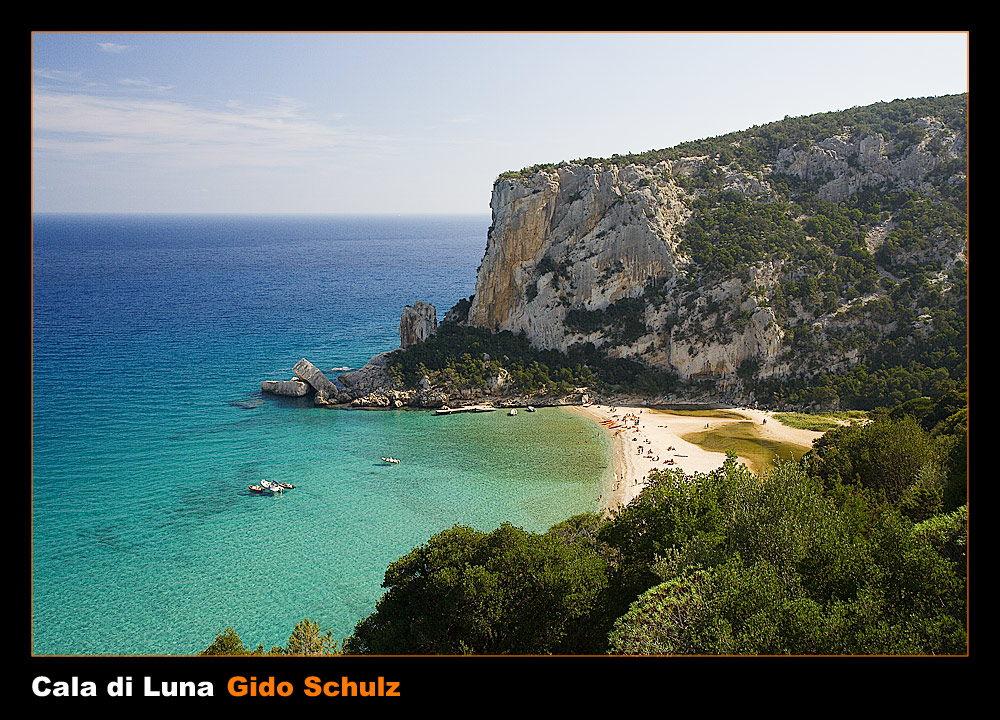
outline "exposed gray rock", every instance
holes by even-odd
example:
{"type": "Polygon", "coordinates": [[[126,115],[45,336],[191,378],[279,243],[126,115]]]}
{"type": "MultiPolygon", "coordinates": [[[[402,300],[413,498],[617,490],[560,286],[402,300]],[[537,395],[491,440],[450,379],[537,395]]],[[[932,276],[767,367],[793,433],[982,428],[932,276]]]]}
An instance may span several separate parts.
{"type": "Polygon", "coordinates": [[[964,138],[925,118],[924,122],[929,132],[929,139],[894,160],[889,154],[890,147],[881,134],[863,136],[853,141],[847,136],[828,138],[807,147],[784,148],[779,151],[774,166],[774,173],[792,175],[806,181],[826,180],[817,192],[819,198],[839,201],[868,187],[879,187],[891,182],[902,188],[918,187],[926,176],[945,158],[959,157],[965,150],[964,138]],[[940,157],[926,150],[930,138],[936,139],[944,148],[940,157]]]}
{"type": "Polygon", "coordinates": [[[411,404],[416,394],[414,391],[406,391],[400,390],[386,389],[384,390],[378,390],[359,397],[354,398],[351,403],[353,407],[376,408],[401,408],[411,404]]]}
{"type": "Polygon", "coordinates": [[[416,301],[413,306],[407,305],[402,312],[399,330],[401,348],[405,348],[425,340],[436,332],[437,327],[436,310],[434,305],[420,301],[416,301]]]}
{"type": "Polygon", "coordinates": [[[328,395],[336,393],[337,389],[333,382],[328,379],[323,373],[310,362],[303,358],[294,366],[293,371],[299,379],[309,384],[315,391],[328,395]]]}
{"type": "Polygon", "coordinates": [[[313,391],[312,386],[307,383],[297,379],[283,381],[261,381],[261,391],[278,395],[292,397],[302,397],[313,391]]]}
{"type": "Polygon", "coordinates": [[[354,397],[359,397],[383,388],[392,388],[395,383],[388,371],[388,364],[391,353],[387,352],[373,356],[363,367],[358,370],[343,374],[338,378],[351,393],[354,397]]]}

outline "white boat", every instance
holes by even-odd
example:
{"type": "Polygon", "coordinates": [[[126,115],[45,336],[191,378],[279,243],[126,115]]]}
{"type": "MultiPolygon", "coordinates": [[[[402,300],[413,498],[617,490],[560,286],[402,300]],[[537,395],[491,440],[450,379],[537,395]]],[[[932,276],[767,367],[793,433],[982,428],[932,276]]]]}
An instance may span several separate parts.
{"type": "Polygon", "coordinates": [[[382,457],[382,460],[387,463],[395,464],[399,464],[400,461],[398,459],[390,457],[382,457]]]}
{"type": "Polygon", "coordinates": [[[527,407],[527,411],[530,412],[535,412],[536,410],[537,409],[530,405],[527,407]]]}
{"type": "Polygon", "coordinates": [[[283,489],[280,484],[264,479],[260,480],[260,485],[264,488],[269,490],[273,492],[281,493],[283,489]]]}
{"type": "Polygon", "coordinates": [[[508,414],[508,415],[513,416],[517,415],[517,410],[515,407],[513,410],[512,408],[508,414]]]}

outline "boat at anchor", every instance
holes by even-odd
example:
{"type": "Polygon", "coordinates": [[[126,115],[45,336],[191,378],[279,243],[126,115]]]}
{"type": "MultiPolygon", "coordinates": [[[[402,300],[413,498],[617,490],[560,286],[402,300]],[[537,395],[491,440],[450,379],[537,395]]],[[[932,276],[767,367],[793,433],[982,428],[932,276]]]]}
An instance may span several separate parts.
{"type": "Polygon", "coordinates": [[[253,492],[260,494],[268,494],[281,493],[287,489],[293,489],[297,486],[286,482],[276,482],[263,479],[258,483],[248,485],[248,489],[253,492]]]}

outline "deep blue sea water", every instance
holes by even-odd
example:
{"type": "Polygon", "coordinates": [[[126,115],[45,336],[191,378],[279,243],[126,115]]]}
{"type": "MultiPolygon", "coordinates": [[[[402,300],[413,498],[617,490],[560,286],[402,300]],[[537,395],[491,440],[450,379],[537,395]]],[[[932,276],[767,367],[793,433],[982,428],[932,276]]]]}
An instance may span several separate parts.
{"type": "Polygon", "coordinates": [[[249,647],[284,645],[296,621],[309,616],[342,639],[374,609],[386,565],[456,522],[488,531],[505,521],[538,532],[575,513],[594,509],[609,468],[609,447],[594,425],[558,408],[510,417],[502,412],[439,417],[424,411],[367,411],[313,408],[311,402],[261,395],[260,380],[290,378],[294,364],[304,356],[331,376],[362,365],[374,354],[397,347],[399,316],[404,306],[420,299],[437,305],[439,318],[457,301],[472,294],[490,220],[489,216],[209,216],[37,215],[33,218],[32,337],[32,633],[34,655],[193,655],[211,643],[217,631],[232,625],[249,647]],[[281,496],[257,497],[246,486],[263,478],[288,481],[298,486],[281,496]],[[402,458],[398,467],[381,463],[383,454],[402,458]]]}

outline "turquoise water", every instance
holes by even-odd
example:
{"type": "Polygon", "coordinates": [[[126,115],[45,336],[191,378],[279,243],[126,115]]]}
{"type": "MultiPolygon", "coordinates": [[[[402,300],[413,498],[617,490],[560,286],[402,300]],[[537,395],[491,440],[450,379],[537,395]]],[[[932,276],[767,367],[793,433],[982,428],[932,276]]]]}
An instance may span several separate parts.
{"type": "Polygon", "coordinates": [[[305,356],[332,376],[398,344],[398,318],[404,304],[425,298],[443,311],[472,292],[489,217],[390,218],[38,216],[34,228],[33,326],[32,557],[33,653],[41,655],[157,655],[198,653],[221,629],[232,625],[249,646],[284,644],[295,622],[309,616],[341,638],[374,609],[386,565],[456,522],[487,531],[506,521],[539,532],[577,512],[596,509],[611,451],[596,425],[560,408],[509,416],[502,412],[437,416],[428,411],[319,409],[304,401],[261,395],[260,380],[290,378],[292,365],[305,356]],[[279,496],[255,496],[246,486],[263,478],[288,481],[298,487],[279,496]],[[380,462],[384,454],[402,459],[398,466],[380,462]]]}

